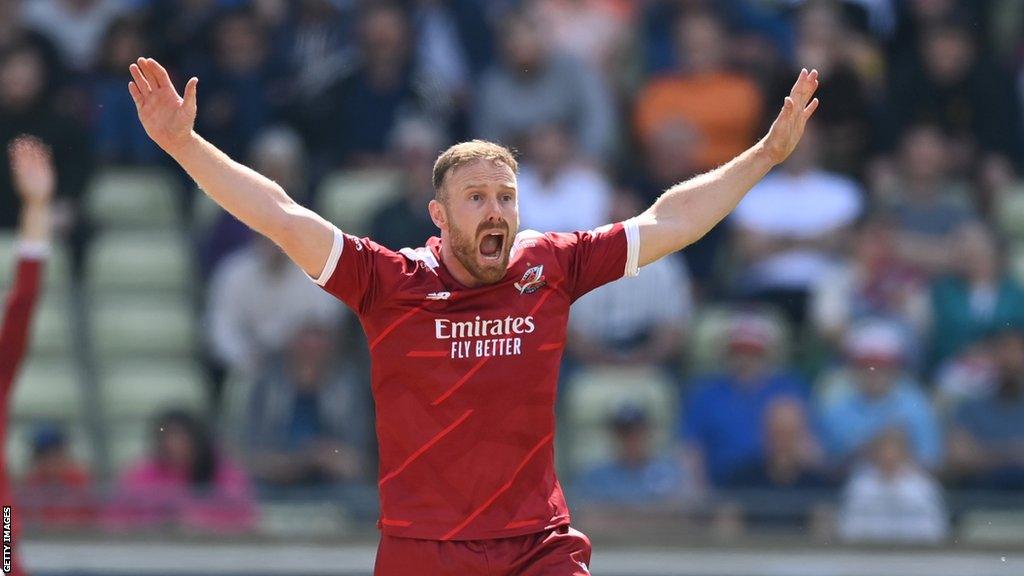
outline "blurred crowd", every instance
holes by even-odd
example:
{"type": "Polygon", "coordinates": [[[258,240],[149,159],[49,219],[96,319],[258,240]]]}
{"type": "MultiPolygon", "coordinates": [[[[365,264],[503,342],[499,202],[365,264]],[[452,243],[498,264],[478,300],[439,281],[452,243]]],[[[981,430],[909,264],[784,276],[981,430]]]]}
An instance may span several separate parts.
{"type": "MultiPolygon", "coordinates": [[[[198,133],[281,184],[294,198],[311,207],[329,175],[369,170],[394,173],[402,191],[364,223],[372,238],[389,247],[419,246],[436,232],[424,207],[433,194],[429,167],[440,150],[457,141],[480,136],[510,145],[520,154],[519,197],[522,227],[554,232],[587,229],[639,213],[670,185],[717,166],[747,148],[766,130],[801,67],[821,71],[820,108],[796,152],[755,187],[728,219],[690,248],[586,296],[573,309],[560,401],[563,471],[572,503],[683,508],[729,490],[825,494],[839,534],[850,539],[940,541],[951,530],[945,490],[1014,491],[1024,489],[1024,190],[1017,176],[1024,167],[1024,4],[1014,0],[407,0],[403,2],[335,0],[0,0],[0,143],[26,132],[40,135],[55,151],[66,240],[77,263],[89,252],[92,224],[79,205],[92,174],[108,166],[172,166],[142,131],[127,91],[127,65],[141,54],[160,59],[180,87],[190,75],[199,77],[198,133]],[[591,422],[595,437],[572,433],[575,421],[591,422]]],[[[170,411],[154,418],[151,454],[116,476],[118,503],[102,515],[113,526],[162,517],[209,528],[250,528],[256,520],[253,496],[268,487],[298,487],[333,497],[351,486],[372,486],[376,469],[365,348],[353,316],[310,282],[280,251],[223,213],[193,242],[205,296],[201,316],[211,389],[209,414],[170,411]],[[229,387],[247,381],[242,408],[226,409],[229,387]]],[[[72,459],[59,429],[42,428],[34,438],[29,487],[89,487],[89,472],[72,459]]],[[[6,165],[0,169],[0,227],[12,227],[17,212],[6,165]]],[[[96,513],[48,500],[39,515],[54,522],[96,513]]],[[[195,210],[191,187],[181,174],[181,210],[195,210]]]]}

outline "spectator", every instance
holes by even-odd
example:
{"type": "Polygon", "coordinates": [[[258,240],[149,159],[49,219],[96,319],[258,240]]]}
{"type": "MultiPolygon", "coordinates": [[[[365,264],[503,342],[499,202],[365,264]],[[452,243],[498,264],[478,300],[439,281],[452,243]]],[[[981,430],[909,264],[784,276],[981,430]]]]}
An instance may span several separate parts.
{"type": "Polygon", "coordinates": [[[949,259],[955,230],[975,217],[968,189],[954,178],[950,171],[952,150],[948,139],[935,124],[919,124],[908,129],[901,142],[898,173],[878,178],[874,186],[874,193],[893,214],[898,228],[896,245],[900,258],[916,268],[919,273],[929,276],[948,270],[952,263],[949,259]]]}
{"type": "Polygon", "coordinates": [[[764,419],[765,450],[763,458],[736,472],[726,483],[729,488],[755,489],[794,493],[799,491],[828,488],[831,484],[822,469],[822,452],[808,423],[805,404],[792,398],[782,398],[773,402],[767,407],[764,419]]]}
{"type": "Polygon", "coordinates": [[[647,142],[661,125],[676,124],[692,132],[697,142],[693,167],[698,171],[709,170],[729,160],[755,142],[762,119],[762,95],[756,83],[748,77],[728,70],[727,54],[728,36],[724,24],[710,12],[686,13],[676,22],[677,47],[683,66],[670,75],[652,78],[640,91],[634,110],[636,131],[641,143],[647,142]]]}
{"type": "Polygon", "coordinates": [[[738,205],[733,216],[739,258],[745,267],[740,276],[741,292],[745,297],[779,306],[798,326],[804,322],[809,292],[817,280],[835,266],[837,255],[846,249],[849,230],[862,209],[862,192],[853,181],[820,168],[816,130],[809,127],[802,142],[780,169],[770,174],[754,187],[738,205]]]}
{"type": "MultiPolygon", "coordinates": [[[[34,44],[22,44],[0,54],[0,147],[6,148],[15,137],[21,134],[31,134],[46,142],[52,150],[57,171],[57,204],[55,212],[73,213],[92,168],[92,161],[85,131],[77,121],[59,112],[53,102],[55,82],[46,66],[45,54],[34,44]]],[[[19,203],[14,192],[9,165],[0,161],[0,230],[11,230],[16,224],[19,203]]],[[[81,250],[84,246],[84,235],[78,234],[72,238],[76,265],[81,262],[81,250]]],[[[74,232],[83,233],[85,228],[79,225],[74,232]]]]}
{"type": "Polygon", "coordinates": [[[330,0],[301,0],[295,3],[293,14],[282,31],[282,57],[288,70],[292,72],[290,94],[293,106],[300,107],[312,100],[321,97],[325,90],[351,69],[358,57],[354,30],[352,8],[330,0]]]}
{"type": "Polygon", "coordinates": [[[66,65],[76,72],[85,73],[98,61],[103,37],[112,22],[127,11],[125,3],[120,0],[32,0],[25,3],[24,18],[27,25],[37,30],[49,38],[58,48],[66,65]]]}
{"type": "Polygon", "coordinates": [[[613,105],[608,88],[593,70],[568,56],[552,53],[533,18],[528,13],[519,13],[505,18],[500,64],[487,71],[481,78],[476,104],[475,131],[477,136],[519,147],[530,130],[539,125],[559,124],[568,127],[584,155],[593,162],[607,160],[613,151],[616,128],[613,105]]]}
{"type": "MultiPolygon", "coordinates": [[[[652,134],[642,145],[642,167],[629,176],[631,186],[640,192],[644,206],[653,204],[662,193],[676,184],[696,175],[694,154],[697,144],[695,135],[685,127],[677,124],[665,124],[654,128],[652,134]]],[[[711,291],[716,280],[722,247],[727,244],[730,233],[730,220],[728,219],[716,226],[697,242],[687,247],[681,254],[692,276],[699,295],[711,291]]]]}
{"type": "Polygon", "coordinates": [[[817,69],[825,80],[816,94],[821,101],[830,103],[816,112],[814,126],[819,135],[816,142],[821,163],[826,169],[850,175],[859,174],[867,155],[870,141],[872,117],[866,87],[857,69],[854,53],[858,44],[857,37],[844,20],[842,6],[837,2],[807,2],[801,8],[796,19],[796,53],[791,65],[773,79],[769,102],[776,102],[788,95],[794,77],[801,67],[817,69]]]}
{"type": "Polygon", "coordinates": [[[230,155],[236,157],[242,154],[261,129],[276,120],[283,104],[284,88],[282,75],[276,70],[271,59],[271,47],[267,32],[255,14],[246,9],[237,9],[224,14],[215,21],[211,30],[211,44],[214,56],[208,65],[204,60],[191,63],[195,75],[203,78],[202,96],[198,99],[197,130],[213,143],[230,155]]]}
{"type": "Polygon", "coordinates": [[[1000,374],[996,356],[996,342],[999,338],[998,333],[967,345],[962,351],[943,362],[935,369],[935,405],[945,415],[949,415],[963,401],[987,397],[995,392],[1000,374]]]}
{"type": "MultiPolygon", "coordinates": [[[[602,286],[577,301],[571,309],[567,347],[572,358],[586,364],[671,365],[681,349],[693,308],[689,276],[682,262],[673,258],[663,258],[643,267],[642,274],[602,286]]],[[[631,191],[619,190],[612,199],[608,222],[619,222],[639,213],[639,199],[631,191]]]]}
{"type": "Polygon", "coordinates": [[[36,523],[52,527],[64,525],[82,525],[94,519],[95,509],[90,491],[92,482],[89,472],[71,453],[64,432],[56,426],[48,425],[36,430],[32,442],[32,453],[29,469],[22,482],[23,518],[30,523],[36,523]]]}
{"type": "Polygon", "coordinates": [[[819,385],[819,409],[827,447],[834,460],[840,464],[851,462],[883,430],[896,426],[907,430],[912,455],[918,464],[934,470],[941,462],[941,438],[936,416],[929,400],[919,385],[905,369],[906,350],[904,337],[898,326],[884,320],[867,320],[851,327],[843,343],[847,361],[846,366],[819,385]]]}
{"type": "Polygon", "coordinates": [[[949,442],[949,468],[961,485],[971,488],[993,490],[1019,490],[1024,488],[1024,333],[1019,328],[1003,330],[993,340],[993,355],[995,362],[995,388],[991,394],[965,399],[955,410],[949,442]]]}
{"type": "Polygon", "coordinates": [[[647,413],[640,407],[624,404],[609,417],[607,425],[614,437],[616,453],[612,461],[597,465],[582,472],[577,487],[581,499],[603,505],[622,505],[643,506],[662,505],[684,501],[695,496],[696,485],[681,468],[678,461],[666,455],[657,455],[652,446],[653,440],[647,413]]]}
{"type": "Polygon", "coordinates": [[[591,166],[579,161],[576,145],[569,130],[556,124],[534,126],[529,132],[526,142],[526,152],[517,177],[521,228],[544,232],[568,232],[593,229],[606,223],[611,197],[611,186],[602,174],[591,166]]]}
{"type": "Polygon", "coordinates": [[[144,30],[140,24],[131,19],[124,18],[115,21],[105,33],[97,73],[92,81],[92,98],[97,109],[97,115],[92,129],[98,161],[108,164],[155,164],[163,161],[165,155],[148,137],[138,120],[135,106],[124,86],[124,72],[140,55],[152,52],[144,30]]]}
{"type": "Polygon", "coordinates": [[[61,59],[56,47],[42,34],[25,25],[24,16],[26,0],[0,0],[0,54],[17,46],[28,45],[33,46],[43,54],[46,62],[46,69],[55,74],[62,74],[65,68],[62,64],[61,59]]]}
{"type": "Polygon", "coordinates": [[[468,122],[468,115],[475,82],[483,71],[492,64],[494,57],[494,31],[487,16],[485,4],[474,0],[415,0],[412,17],[416,39],[416,65],[418,73],[431,84],[431,89],[450,104],[460,116],[456,121],[459,127],[468,122]]]}
{"type": "Polygon", "coordinates": [[[147,11],[152,29],[151,33],[167,58],[168,69],[187,69],[208,58],[212,50],[210,32],[227,5],[238,4],[238,0],[144,0],[149,4],[147,11]]]}
{"type": "Polygon", "coordinates": [[[1020,115],[1010,82],[1006,78],[1006,74],[991,64],[965,22],[950,21],[932,25],[922,30],[918,39],[921,63],[912,62],[893,73],[891,98],[892,118],[888,124],[900,135],[908,124],[925,121],[935,123],[951,135],[955,152],[950,158],[953,166],[963,171],[976,162],[995,156],[1017,159],[1020,152],[1020,115]]]}
{"type": "Polygon", "coordinates": [[[438,234],[439,230],[430,218],[426,206],[434,197],[435,192],[432,180],[433,163],[445,140],[444,136],[436,125],[422,118],[408,118],[397,122],[390,147],[397,168],[403,174],[402,195],[379,210],[372,218],[370,237],[380,244],[396,251],[405,247],[417,248],[425,245],[427,239],[438,234]]]}
{"type": "Polygon", "coordinates": [[[953,260],[956,264],[956,275],[936,280],[932,289],[933,340],[932,345],[933,361],[940,362],[956,354],[1000,326],[1024,326],[1024,287],[1005,270],[1001,252],[991,231],[980,224],[964,225],[958,232],[953,260]]]}
{"type": "Polygon", "coordinates": [[[861,541],[915,543],[938,543],[948,534],[948,516],[943,499],[940,485],[915,463],[908,446],[906,435],[899,427],[881,430],[870,442],[867,462],[853,473],[844,490],[838,525],[840,537],[847,541],[861,541]]]}
{"type": "Polygon", "coordinates": [[[286,350],[271,361],[258,379],[250,403],[246,436],[250,466],[256,479],[264,485],[282,487],[329,487],[365,480],[369,471],[367,449],[371,427],[369,399],[358,371],[336,351],[336,331],[316,322],[303,325],[291,339],[286,350]]]}
{"type": "Polygon", "coordinates": [[[421,115],[432,111],[420,78],[416,77],[410,49],[411,38],[407,16],[399,6],[387,3],[369,3],[359,18],[358,29],[360,60],[352,72],[330,86],[321,99],[311,102],[303,117],[304,131],[312,149],[320,151],[321,156],[315,160],[318,169],[339,165],[356,166],[375,166],[384,163],[387,150],[387,137],[393,132],[396,122],[406,115],[421,115]]]}
{"type": "Polygon", "coordinates": [[[340,303],[316,287],[296,265],[289,260],[278,247],[268,240],[260,237],[253,240],[249,247],[227,258],[215,273],[210,285],[207,314],[208,338],[214,357],[230,372],[252,377],[261,369],[263,360],[282,351],[295,331],[302,322],[312,318],[328,323],[338,323],[344,315],[340,303]]]}
{"type": "MultiPolygon", "coordinates": [[[[298,202],[308,202],[310,198],[310,183],[307,177],[308,159],[300,137],[291,129],[284,127],[269,127],[262,130],[250,145],[249,156],[253,168],[279,184],[298,202]]],[[[217,209],[217,215],[209,229],[200,231],[199,261],[204,277],[209,277],[224,258],[247,244],[254,236],[251,230],[225,211],[217,209]]]]}
{"type": "Polygon", "coordinates": [[[741,313],[731,321],[728,330],[724,373],[699,378],[693,383],[682,421],[682,435],[685,461],[693,462],[694,469],[703,471],[715,486],[724,486],[732,476],[765,458],[764,423],[768,405],[781,398],[803,399],[807,394],[803,380],[779,365],[776,358],[780,344],[779,328],[763,317],[749,313],[741,313]]]}
{"type": "Polygon", "coordinates": [[[542,27],[545,37],[549,38],[555,51],[566,54],[586,63],[593,69],[602,72],[607,82],[611,82],[624,72],[622,68],[627,59],[627,51],[632,34],[630,28],[638,8],[629,3],[604,0],[539,0],[534,4],[538,21],[542,27]]]}
{"type": "Polygon", "coordinates": [[[117,482],[117,497],[107,512],[109,527],[122,529],[172,527],[202,532],[230,533],[251,531],[257,518],[251,487],[243,471],[217,449],[204,422],[186,411],[170,410],[156,416],[152,430],[151,453],[123,471],[117,482]]]}
{"type": "Polygon", "coordinates": [[[914,359],[923,348],[929,315],[928,291],[922,277],[897,254],[897,234],[894,221],[885,215],[875,214],[862,220],[855,231],[852,257],[845,263],[828,271],[817,278],[813,284],[809,311],[814,328],[833,347],[838,348],[851,325],[868,318],[884,318],[900,325],[908,337],[909,360],[914,359]]]}

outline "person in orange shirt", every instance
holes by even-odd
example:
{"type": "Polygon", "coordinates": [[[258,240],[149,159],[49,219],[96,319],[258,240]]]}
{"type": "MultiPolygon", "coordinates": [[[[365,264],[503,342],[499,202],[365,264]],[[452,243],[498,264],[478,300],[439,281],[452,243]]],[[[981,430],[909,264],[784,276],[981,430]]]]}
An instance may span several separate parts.
{"type": "Polygon", "coordinates": [[[723,164],[744,150],[750,141],[755,139],[762,121],[763,95],[758,85],[746,75],[728,70],[727,64],[728,36],[724,24],[712,12],[685,13],[677,22],[677,44],[683,68],[674,74],[654,78],[643,87],[636,102],[634,118],[637,135],[642,145],[647,148],[660,129],[671,124],[691,132],[696,144],[692,149],[692,157],[678,160],[692,166],[694,172],[702,172],[723,164]]]}

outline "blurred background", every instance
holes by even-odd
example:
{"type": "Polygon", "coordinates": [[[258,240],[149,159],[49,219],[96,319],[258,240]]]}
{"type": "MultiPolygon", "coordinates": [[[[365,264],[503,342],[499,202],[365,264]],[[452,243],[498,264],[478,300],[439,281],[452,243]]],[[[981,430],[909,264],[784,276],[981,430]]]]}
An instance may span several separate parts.
{"type": "MultiPolygon", "coordinates": [[[[767,128],[802,66],[821,71],[820,108],[795,154],[753,189],[733,215],[695,245],[583,298],[573,309],[559,396],[558,470],[579,528],[595,541],[594,573],[719,575],[1024,573],[1024,256],[1024,122],[1024,3],[1014,0],[406,0],[0,0],[0,144],[23,132],[37,135],[53,147],[59,178],[59,232],[28,360],[15,392],[7,455],[24,533],[19,552],[33,574],[369,574],[376,539],[376,458],[366,345],[353,314],[320,290],[277,250],[215,206],[145,136],[126,88],[128,63],[143,54],[165,63],[180,88],[191,74],[200,77],[198,131],[226,152],[282,184],[291,195],[350,232],[392,247],[419,246],[436,231],[426,213],[433,159],[453,142],[480,136],[514,146],[521,158],[519,185],[522,227],[550,231],[585,229],[631,217],[672,184],[721,164],[756,141],[767,128]]],[[[0,167],[0,289],[11,282],[17,204],[6,163],[0,167]]]]}

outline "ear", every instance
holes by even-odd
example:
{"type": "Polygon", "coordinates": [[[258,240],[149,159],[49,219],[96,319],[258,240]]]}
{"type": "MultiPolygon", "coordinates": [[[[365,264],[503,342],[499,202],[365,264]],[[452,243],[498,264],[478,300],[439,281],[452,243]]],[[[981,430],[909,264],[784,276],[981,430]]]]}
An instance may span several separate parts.
{"type": "Polygon", "coordinates": [[[441,231],[445,231],[448,225],[447,220],[447,215],[442,204],[437,199],[431,199],[428,205],[428,211],[433,222],[441,231]]]}

